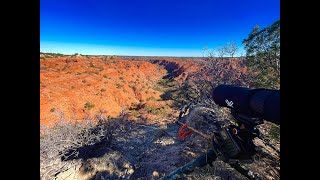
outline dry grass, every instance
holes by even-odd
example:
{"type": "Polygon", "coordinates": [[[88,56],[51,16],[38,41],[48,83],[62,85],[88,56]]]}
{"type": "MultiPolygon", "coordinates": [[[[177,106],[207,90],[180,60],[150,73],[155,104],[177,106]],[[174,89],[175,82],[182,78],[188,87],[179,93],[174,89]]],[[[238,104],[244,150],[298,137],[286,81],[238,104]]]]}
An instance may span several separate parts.
{"type": "Polygon", "coordinates": [[[41,130],[40,143],[40,174],[42,179],[53,179],[57,174],[73,167],[77,166],[82,162],[76,159],[79,156],[80,150],[82,155],[88,153],[83,151],[90,151],[90,147],[86,150],[80,148],[83,147],[88,147],[93,146],[97,144],[104,144],[102,145],[107,146],[111,143],[113,131],[119,127],[119,122],[108,120],[104,118],[100,115],[97,115],[95,120],[88,119],[83,123],[76,123],[65,120],[61,115],[60,120],[52,127],[50,128],[42,126],[41,130]]]}

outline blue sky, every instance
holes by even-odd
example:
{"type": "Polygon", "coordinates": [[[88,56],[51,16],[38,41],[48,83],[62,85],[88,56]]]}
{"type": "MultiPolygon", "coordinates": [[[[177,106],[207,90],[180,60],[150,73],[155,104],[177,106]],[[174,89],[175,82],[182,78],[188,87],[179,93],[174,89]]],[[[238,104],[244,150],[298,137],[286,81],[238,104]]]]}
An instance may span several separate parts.
{"type": "Polygon", "coordinates": [[[224,45],[233,40],[240,49],[239,54],[243,49],[242,41],[250,32],[255,25],[262,27],[268,26],[280,17],[280,0],[218,0],[195,0],[191,1],[185,0],[178,1],[172,0],[89,0],[85,1],[81,0],[40,0],[40,52],[56,52],[68,54],[78,53],[96,55],[119,55],[174,56],[202,56],[204,46],[213,49],[224,45]]]}

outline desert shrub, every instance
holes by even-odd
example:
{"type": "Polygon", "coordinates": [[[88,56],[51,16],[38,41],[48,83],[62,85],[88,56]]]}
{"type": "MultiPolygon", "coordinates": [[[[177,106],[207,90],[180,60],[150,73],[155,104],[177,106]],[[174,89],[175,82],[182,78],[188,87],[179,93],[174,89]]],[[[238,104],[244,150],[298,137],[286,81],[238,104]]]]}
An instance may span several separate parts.
{"type": "Polygon", "coordinates": [[[88,103],[85,103],[84,108],[88,110],[89,110],[95,107],[96,106],[92,103],[90,102],[86,102],[88,103]]]}
{"type": "Polygon", "coordinates": [[[91,61],[89,64],[89,67],[99,69],[101,71],[105,69],[101,66],[95,66],[91,61]]]}
{"type": "Polygon", "coordinates": [[[109,78],[109,76],[105,75],[102,76],[107,79],[109,78]]]}
{"type": "Polygon", "coordinates": [[[156,98],[152,96],[150,97],[149,97],[145,100],[147,101],[156,100],[156,98]]]}
{"type": "Polygon", "coordinates": [[[128,70],[132,67],[131,66],[130,64],[125,64],[125,69],[128,70]]]}
{"type": "Polygon", "coordinates": [[[101,66],[97,66],[95,67],[101,71],[103,71],[105,69],[101,66]]]}
{"type": "Polygon", "coordinates": [[[65,121],[63,117],[52,127],[49,128],[44,126],[41,127],[42,132],[40,136],[40,173],[41,179],[54,179],[57,174],[66,170],[77,166],[81,164],[86,155],[91,153],[94,149],[98,148],[107,147],[111,144],[113,133],[119,126],[119,122],[114,120],[108,120],[99,115],[98,114],[96,124],[94,121],[88,120],[84,123],[73,123],[69,121],[65,121]],[[79,155],[83,156],[82,159],[77,159],[79,155]],[[93,147],[91,148],[82,148],[84,147],[93,147]]]}
{"type": "Polygon", "coordinates": [[[162,86],[167,86],[167,83],[171,80],[167,79],[162,79],[156,83],[162,86]]]}
{"type": "Polygon", "coordinates": [[[131,110],[131,115],[134,117],[138,117],[140,113],[139,112],[138,110],[131,110]]]}
{"type": "Polygon", "coordinates": [[[50,112],[54,112],[55,110],[55,108],[51,108],[50,111],[50,112]]]}
{"type": "Polygon", "coordinates": [[[120,80],[124,80],[124,78],[123,77],[119,77],[120,80]]]}
{"type": "Polygon", "coordinates": [[[140,104],[138,103],[132,103],[131,105],[135,108],[136,107],[140,104]]]}
{"type": "Polygon", "coordinates": [[[153,106],[146,106],[145,109],[148,113],[154,113],[155,112],[157,108],[153,106]]]}
{"type": "Polygon", "coordinates": [[[99,72],[91,71],[86,71],[82,73],[90,74],[94,74],[99,75],[99,72]]]}
{"type": "Polygon", "coordinates": [[[106,90],[107,89],[103,88],[102,87],[101,92],[105,92],[106,90]]]}
{"type": "Polygon", "coordinates": [[[269,137],[274,140],[279,141],[280,139],[280,127],[278,125],[272,124],[272,125],[269,131],[269,137]]]}
{"type": "Polygon", "coordinates": [[[118,88],[120,88],[124,86],[122,85],[117,83],[116,86],[118,88]]]}

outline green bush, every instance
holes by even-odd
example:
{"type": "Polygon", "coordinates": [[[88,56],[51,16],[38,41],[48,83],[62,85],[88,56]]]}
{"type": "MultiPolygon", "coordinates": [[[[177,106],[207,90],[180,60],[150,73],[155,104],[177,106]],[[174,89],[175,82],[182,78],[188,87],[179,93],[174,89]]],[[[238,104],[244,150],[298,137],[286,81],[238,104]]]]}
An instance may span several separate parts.
{"type": "Polygon", "coordinates": [[[269,132],[269,136],[270,138],[275,140],[278,141],[280,140],[280,127],[274,124],[272,124],[272,125],[269,132]]]}
{"type": "Polygon", "coordinates": [[[102,76],[107,79],[109,78],[109,76],[105,75],[102,76]]]}
{"type": "Polygon", "coordinates": [[[152,106],[146,106],[145,109],[148,113],[154,113],[155,112],[157,108],[152,106]]]}
{"type": "Polygon", "coordinates": [[[89,110],[95,107],[96,106],[92,103],[89,102],[85,103],[84,108],[88,110],[89,110]]]}
{"type": "Polygon", "coordinates": [[[116,86],[118,88],[120,88],[124,86],[122,85],[117,83],[116,86]]]}
{"type": "Polygon", "coordinates": [[[135,110],[131,110],[131,115],[134,117],[138,117],[140,113],[138,112],[140,111],[135,110]]]}

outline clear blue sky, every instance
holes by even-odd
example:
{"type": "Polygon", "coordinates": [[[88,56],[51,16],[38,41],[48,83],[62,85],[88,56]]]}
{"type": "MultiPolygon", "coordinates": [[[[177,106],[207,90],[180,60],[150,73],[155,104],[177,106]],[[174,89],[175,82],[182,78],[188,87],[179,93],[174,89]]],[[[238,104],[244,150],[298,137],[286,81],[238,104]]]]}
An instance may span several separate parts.
{"type": "Polygon", "coordinates": [[[135,55],[182,56],[203,56],[202,49],[206,46],[210,49],[225,45],[230,41],[234,41],[243,51],[243,46],[241,42],[250,32],[255,25],[262,27],[270,25],[271,23],[280,18],[280,0],[195,0],[191,1],[185,0],[107,0],[40,0],[40,51],[45,52],[56,52],[68,54],[72,54],[76,53],[98,55],[135,55]]]}

